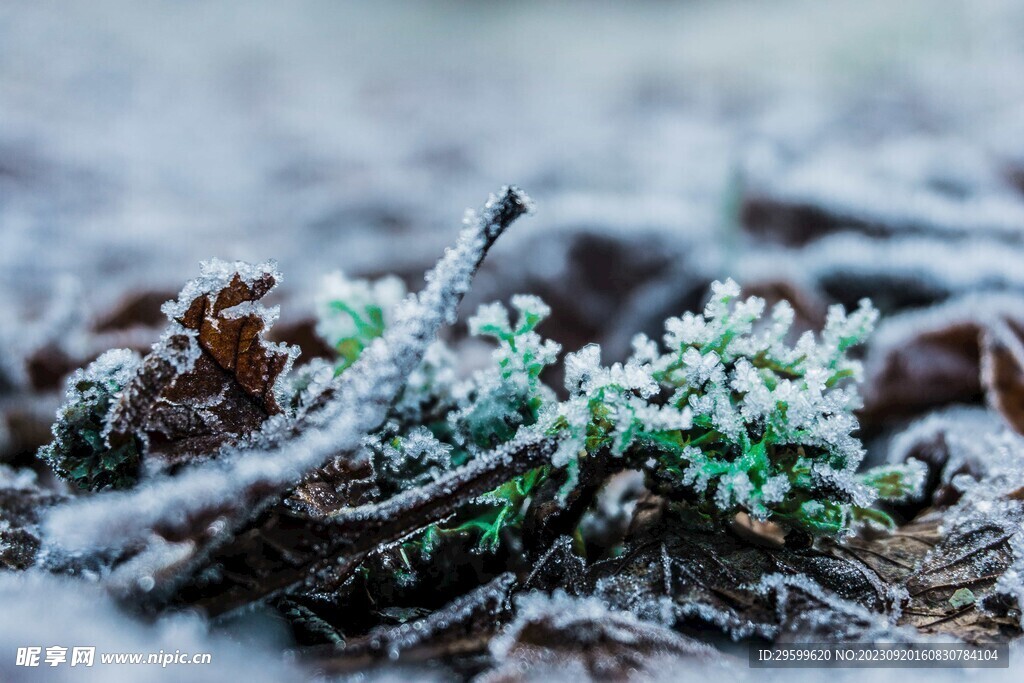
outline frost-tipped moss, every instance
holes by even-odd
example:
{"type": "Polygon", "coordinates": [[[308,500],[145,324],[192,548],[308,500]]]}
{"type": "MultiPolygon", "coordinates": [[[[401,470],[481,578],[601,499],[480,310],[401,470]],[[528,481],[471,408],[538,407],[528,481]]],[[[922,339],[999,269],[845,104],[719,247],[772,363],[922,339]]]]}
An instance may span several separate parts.
{"type": "MultiPolygon", "coordinates": [[[[589,345],[564,360],[569,400],[559,403],[540,379],[541,371],[556,360],[558,345],[542,339],[534,330],[550,311],[537,297],[514,296],[515,320],[501,303],[483,306],[469,322],[470,332],[496,342],[495,365],[462,384],[418,388],[437,407],[448,393],[446,411],[393,426],[376,451],[390,455],[378,470],[400,490],[450,466],[459,466],[481,450],[509,440],[519,428],[536,424],[561,443],[553,465],[569,472],[563,492],[573,488],[580,457],[598,456],[602,452],[625,458],[648,474],[648,484],[709,520],[730,520],[738,511],[816,535],[840,535],[862,524],[892,526],[887,514],[870,506],[877,499],[893,501],[915,496],[923,474],[912,466],[893,466],[857,473],[865,451],[855,435],[860,400],[854,385],[861,375],[860,364],[847,354],[869,334],[878,315],[866,300],[852,314],[834,305],[819,336],[808,332],[791,342],[792,308],[783,301],[764,317],[765,301],[755,297],[739,299],[739,287],[732,281],[716,283],[704,312],[668,319],[662,345],[641,335],[634,340],[634,352],[626,363],[601,366],[599,346],[589,345]],[[437,444],[425,455],[420,432],[426,422],[437,444]]],[[[484,497],[474,512],[447,529],[430,529],[428,547],[448,532],[479,531],[482,547],[494,548],[503,528],[515,525],[535,486],[549,474],[535,470],[484,497]]],[[[338,309],[385,307],[373,284],[363,283],[355,288],[357,302],[337,302],[338,309]]]]}
{"type": "Polygon", "coordinates": [[[52,426],[53,441],[40,449],[39,454],[53,469],[57,475],[81,489],[96,490],[129,488],[137,480],[140,460],[138,445],[132,437],[115,444],[111,443],[107,431],[107,416],[112,402],[134,374],[139,364],[139,357],[131,351],[120,349],[106,352],[86,368],[76,371],[68,380],[65,404],[58,410],[56,423],[52,426]]]}
{"type": "MultiPolygon", "coordinates": [[[[541,337],[535,330],[550,314],[550,308],[537,296],[519,295],[511,298],[514,318],[502,303],[485,304],[468,320],[470,333],[495,345],[491,363],[463,382],[455,382],[454,356],[441,341],[435,343],[409,382],[384,429],[364,440],[384,492],[391,494],[420,485],[490,449],[511,439],[519,428],[535,424],[542,409],[556,402],[554,393],[539,378],[544,369],[556,361],[560,346],[541,337]]],[[[323,337],[337,349],[336,372],[344,372],[373,338],[380,335],[398,300],[398,289],[387,279],[375,281],[349,280],[336,276],[327,283],[318,329],[323,337]]],[[[542,466],[517,477],[481,497],[472,507],[444,525],[435,525],[402,546],[399,564],[407,565],[410,557],[429,557],[443,541],[457,537],[469,539],[477,548],[495,551],[504,532],[521,524],[525,506],[550,469],[542,466]]]]}

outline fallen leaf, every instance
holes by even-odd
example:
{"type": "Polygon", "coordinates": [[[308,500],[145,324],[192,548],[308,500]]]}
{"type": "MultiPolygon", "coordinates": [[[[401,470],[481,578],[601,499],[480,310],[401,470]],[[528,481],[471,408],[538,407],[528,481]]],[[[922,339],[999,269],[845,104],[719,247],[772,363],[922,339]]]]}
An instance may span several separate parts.
{"type": "Polygon", "coordinates": [[[940,327],[924,330],[907,328],[907,333],[900,339],[884,346],[872,346],[867,361],[862,418],[865,423],[876,424],[903,419],[947,403],[976,401],[981,397],[982,389],[979,378],[981,325],[976,320],[948,321],[940,327]]]}
{"type": "Polygon", "coordinates": [[[212,261],[204,264],[200,278],[186,285],[179,300],[165,307],[172,325],[160,344],[145,358],[139,372],[122,393],[110,414],[111,440],[137,437],[144,446],[144,459],[150,464],[174,465],[213,454],[222,446],[257,430],[268,417],[284,412],[277,396],[277,384],[298,352],[294,348],[266,341],[264,337],[273,314],[258,302],[276,285],[276,276],[270,264],[255,266],[212,261]]]}
{"type": "Polygon", "coordinates": [[[1015,320],[1003,319],[989,326],[982,337],[981,352],[981,379],[989,403],[1004,419],[1007,424],[1018,433],[1024,434],[1024,329],[1015,320]]]}
{"type": "Polygon", "coordinates": [[[684,658],[701,664],[720,663],[723,658],[713,647],[659,624],[640,619],[628,611],[611,610],[599,600],[592,598],[576,598],[557,590],[552,596],[536,593],[528,594],[516,599],[517,617],[490,645],[497,666],[477,680],[490,683],[567,678],[579,680],[621,681],[650,678],[684,658]]]}

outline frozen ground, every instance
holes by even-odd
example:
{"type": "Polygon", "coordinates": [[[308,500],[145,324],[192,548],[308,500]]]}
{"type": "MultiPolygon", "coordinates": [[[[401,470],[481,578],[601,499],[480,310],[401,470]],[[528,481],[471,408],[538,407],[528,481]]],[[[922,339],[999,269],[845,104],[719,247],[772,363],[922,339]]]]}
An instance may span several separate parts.
{"type": "MultiPolygon", "coordinates": [[[[812,319],[826,300],[872,295],[887,318],[868,355],[869,378],[882,374],[895,349],[916,349],[924,332],[1021,313],[1024,250],[1024,6],[1012,0],[633,2],[357,2],[223,3],[95,0],[84,4],[0,2],[0,354],[0,410],[19,402],[18,375],[3,372],[47,338],[51,320],[75,326],[134,291],[176,292],[206,258],[279,261],[286,318],[311,313],[319,278],[338,267],[354,274],[396,272],[414,281],[455,237],[461,212],[507,182],[528,190],[539,209],[496,246],[468,303],[539,289],[555,308],[553,335],[569,350],[598,337],[611,357],[624,355],[629,336],[700,298],[709,279],[729,275],[769,291],[781,281],[807,295],[801,313],[812,319]],[[81,316],[62,314],[54,300],[85,310],[81,316]]],[[[78,619],[85,607],[67,584],[38,576],[25,583],[3,576],[0,593],[20,603],[0,610],[2,641],[32,617],[33,599],[69,594],[38,623],[78,619]]],[[[977,358],[949,362],[934,388],[919,392],[914,410],[978,398],[977,358]]],[[[112,611],[98,615],[127,630],[123,650],[202,641],[202,625],[178,620],[137,633],[112,611]]],[[[894,387],[879,382],[866,388],[872,436],[885,435],[894,387]]],[[[209,646],[237,667],[246,662],[237,645],[218,642],[209,646]]],[[[52,416],[56,382],[42,387],[41,413],[52,416]]],[[[6,448],[9,425],[0,424],[0,463],[21,455],[6,448]]],[[[266,668],[267,679],[288,675],[266,668]]]]}

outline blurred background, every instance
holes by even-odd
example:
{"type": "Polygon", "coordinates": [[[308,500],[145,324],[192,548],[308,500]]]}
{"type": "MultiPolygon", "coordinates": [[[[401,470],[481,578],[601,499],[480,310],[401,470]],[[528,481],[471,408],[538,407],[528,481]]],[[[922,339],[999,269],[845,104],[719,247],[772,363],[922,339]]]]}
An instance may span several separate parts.
{"type": "MultiPolygon", "coordinates": [[[[753,293],[793,299],[806,326],[819,325],[826,303],[869,296],[895,320],[979,291],[1024,292],[1024,5],[1012,0],[806,0],[683,2],[296,1],[285,3],[96,0],[86,3],[5,1],[0,4],[0,384],[7,425],[5,453],[23,452],[45,436],[62,376],[109,346],[147,347],[163,327],[157,306],[197,272],[200,259],[278,260],[284,276],[282,336],[301,342],[317,282],[333,268],[364,276],[396,271],[414,285],[458,231],[460,216],[506,182],[519,184],[535,198],[538,210],[496,247],[469,304],[531,290],[551,300],[556,312],[546,332],[572,349],[591,339],[604,342],[607,361],[624,355],[633,331],[657,331],[664,316],[699,305],[710,279],[732,275],[753,293]],[[46,397],[30,411],[25,392],[46,397]]],[[[963,395],[978,397],[976,380],[963,395]]]]}

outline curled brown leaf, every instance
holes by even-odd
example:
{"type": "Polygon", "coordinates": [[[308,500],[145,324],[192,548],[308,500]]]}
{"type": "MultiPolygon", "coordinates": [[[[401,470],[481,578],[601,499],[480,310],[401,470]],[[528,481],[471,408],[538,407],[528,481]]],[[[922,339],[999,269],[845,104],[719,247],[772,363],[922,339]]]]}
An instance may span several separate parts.
{"type": "Polygon", "coordinates": [[[253,268],[236,263],[237,269],[224,285],[212,291],[205,291],[192,282],[183,291],[183,299],[168,308],[171,326],[163,341],[145,358],[139,372],[122,393],[110,416],[112,439],[139,438],[144,445],[144,456],[154,463],[178,464],[215,453],[218,448],[257,430],[268,417],[284,412],[276,396],[277,379],[286,371],[297,352],[292,348],[264,340],[270,314],[259,302],[276,285],[276,278],[269,266],[253,268]]]}

